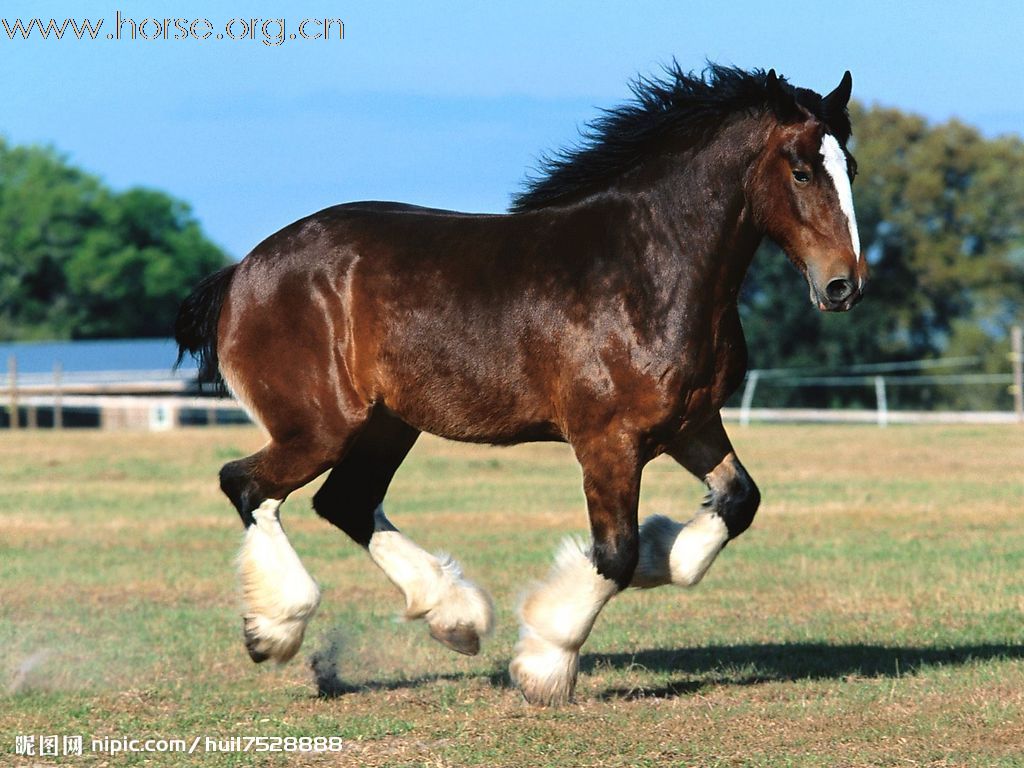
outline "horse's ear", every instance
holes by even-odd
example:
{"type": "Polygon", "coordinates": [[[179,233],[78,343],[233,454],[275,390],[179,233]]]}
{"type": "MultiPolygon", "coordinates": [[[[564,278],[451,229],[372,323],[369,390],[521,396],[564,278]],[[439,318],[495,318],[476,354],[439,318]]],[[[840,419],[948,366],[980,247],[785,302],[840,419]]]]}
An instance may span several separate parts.
{"type": "Polygon", "coordinates": [[[838,86],[824,98],[824,110],[827,115],[840,115],[846,108],[850,98],[852,90],[852,74],[847,70],[838,86]]]}
{"type": "Polygon", "coordinates": [[[793,89],[786,82],[784,78],[779,78],[774,69],[770,69],[766,76],[765,87],[768,102],[777,117],[783,122],[799,119],[799,111],[793,89]]]}

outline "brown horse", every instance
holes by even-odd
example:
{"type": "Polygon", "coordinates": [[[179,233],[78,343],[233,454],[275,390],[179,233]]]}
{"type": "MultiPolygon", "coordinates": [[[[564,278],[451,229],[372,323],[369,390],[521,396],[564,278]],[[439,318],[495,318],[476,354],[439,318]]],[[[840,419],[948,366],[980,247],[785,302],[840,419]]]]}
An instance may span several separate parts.
{"type": "Polygon", "coordinates": [[[506,215],[472,215],[392,203],[364,202],[332,207],[292,224],[262,242],[244,260],[207,278],[182,305],[175,332],[181,351],[194,353],[209,376],[218,374],[270,437],[265,448],[220,470],[221,485],[247,528],[240,560],[246,645],[254,661],[289,659],[296,653],[321,596],[280,526],[279,507],[288,494],[330,469],[313,502],[318,513],[357,541],[404,594],[408,618],[424,617],[433,637],[462,653],[474,654],[493,623],[490,599],[449,558],[431,556],[399,532],[384,515],[382,502],[392,477],[422,431],[455,440],[500,444],[556,439],[570,443],[582,468],[593,542],[563,544],[549,579],[525,599],[512,677],[530,703],[550,706],[572,698],[581,647],[604,603],[627,586],[696,585],[724,545],[752,524],[760,493],[732,450],[718,412],[745,375],[746,351],[736,304],[741,282],[762,236],[776,240],[808,281],[812,304],[824,311],[846,311],[861,297],[865,276],[852,206],[853,158],[848,154],[850,74],[826,97],[791,85],[774,73],[710,66],[704,76],[687,75],[674,65],[663,79],[637,81],[634,103],[604,114],[577,149],[555,156],[506,215]],[[638,497],[643,466],[664,452],[706,483],[710,491],[704,506],[685,525],[657,515],[638,525],[638,497]]]}

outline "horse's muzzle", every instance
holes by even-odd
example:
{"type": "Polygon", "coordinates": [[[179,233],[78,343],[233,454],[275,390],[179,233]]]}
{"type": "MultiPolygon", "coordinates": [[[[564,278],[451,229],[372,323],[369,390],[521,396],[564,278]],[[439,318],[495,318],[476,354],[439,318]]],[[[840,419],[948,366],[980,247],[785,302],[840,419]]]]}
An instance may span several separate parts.
{"type": "Polygon", "coordinates": [[[863,282],[859,285],[853,280],[847,277],[837,277],[830,280],[821,291],[812,283],[811,287],[812,301],[821,311],[834,312],[846,312],[859,302],[863,296],[863,282]]]}

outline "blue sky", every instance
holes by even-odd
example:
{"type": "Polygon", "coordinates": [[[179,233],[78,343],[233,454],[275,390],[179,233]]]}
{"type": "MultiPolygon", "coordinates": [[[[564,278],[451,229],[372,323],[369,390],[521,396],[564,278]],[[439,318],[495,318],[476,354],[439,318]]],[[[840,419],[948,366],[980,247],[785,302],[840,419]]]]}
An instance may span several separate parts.
{"type": "Polygon", "coordinates": [[[105,19],[100,40],[10,40],[0,27],[0,132],[9,142],[51,144],[119,190],[136,184],[160,188],[188,201],[212,238],[238,258],[265,236],[306,213],[346,200],[390,199],[476,211],[502,211],[541,152],[573,141],[580,124],[627,97],[627,81],[675,57],[685,69],[700,68],[706,59],[748,67],[773,67],[797,84],[826,92],[848,68],[854,75],[854,98],[912,110],[936,121],[956,116],[991,134],[1024,131],[1024,3],[824,2],[535,2],[261,2],[34,2],[0,5],[0,16],[10,22],[38,17],[105,19]],[[146,18],[208,19],[217,33],[234,17],[286,20],[288,34],[305,18],[342,18],[345,40],[294,40],[270,47],[257,40],[105,40],[118,12],[139,22],[146,18]]]}

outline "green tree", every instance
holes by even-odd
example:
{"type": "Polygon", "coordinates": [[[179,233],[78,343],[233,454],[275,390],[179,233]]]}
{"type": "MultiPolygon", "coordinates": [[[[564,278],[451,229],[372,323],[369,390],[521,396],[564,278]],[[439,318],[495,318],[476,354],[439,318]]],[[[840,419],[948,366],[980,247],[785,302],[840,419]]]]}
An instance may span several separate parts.
{"type": "Polygon", "coordinates": [[[66,265],[67,288],[76,310],[75,335],[80,337],[155,336],[168,335],[179,303],[200,277],[225,264],[224,255],[203,236],[187,205],[156,191],[135,188],[117,196],[106,213],[103,226],[88,232],[66,265]]]}
{"type": "Polygon", "coordinates": [[[100,224],[102,217],[100,210],[107,194],[96,180],[65,164],[51,151],[25,147],[9,148],[0,141],[0,338],[71,337],[70,308],[65,288],[64,269],[85,232],[100,224]]]}
{"type": "Polygon", "coordinates": [[[94,177],[74,167],[53,150],[34,147],[10,147],[0,139],[0,339],[129,337],[170,335],[177,305],[199,278],[225,264],[228,258],[205,237],[187,205],[158,191],[139,188],[114,193],[94,177]]]}

